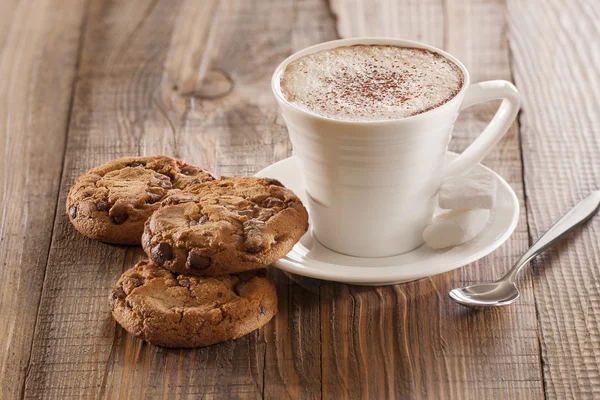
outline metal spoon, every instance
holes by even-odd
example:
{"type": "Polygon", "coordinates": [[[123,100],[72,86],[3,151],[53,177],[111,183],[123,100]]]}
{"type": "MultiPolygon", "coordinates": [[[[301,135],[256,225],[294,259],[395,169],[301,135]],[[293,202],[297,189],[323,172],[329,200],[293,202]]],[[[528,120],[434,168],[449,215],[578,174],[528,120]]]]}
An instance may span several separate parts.
{"type": "Polygon", "coordinates": [[[508,305],[516,301],[520,295],[515,282],[520,271],[533,258],[549,248],[574,228],[583,223],[593,215],[600,207],[600,190],[597,190],[580,202],[568,212],[543,235],[517,262],[505,276],[498,280],[490,283],[478,284],[462,288],[456,288],[449,291],[449,296],[456,302],[464,306],[476,309],[483,309],[487,307],[508,305]]]}

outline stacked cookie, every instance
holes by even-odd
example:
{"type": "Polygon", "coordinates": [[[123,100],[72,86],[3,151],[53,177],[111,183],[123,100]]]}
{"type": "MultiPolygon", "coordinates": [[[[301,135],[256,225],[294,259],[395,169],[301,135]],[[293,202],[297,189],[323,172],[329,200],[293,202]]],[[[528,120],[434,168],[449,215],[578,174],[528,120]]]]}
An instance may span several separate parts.
{"type": "Polygon", "coordinates": [[[277,312],[277,300],[275,288],[264,267],[287,254],[308,228],[308,213],[296,195],[276,180],[252,177],[224,177],[217,179],[202,169],[165,156],[123,158],[112,161],[81,176],[71,190],[67,200],[67,212],[74,227],[83,235],[109,243],[124,244],[141,244],[150,260],[143,260],[120,277],[110,297],[111,314],[127,331],[153,344],[168,347],[193,347],[206,346],[240,337],[267,323],[277,312]]]}

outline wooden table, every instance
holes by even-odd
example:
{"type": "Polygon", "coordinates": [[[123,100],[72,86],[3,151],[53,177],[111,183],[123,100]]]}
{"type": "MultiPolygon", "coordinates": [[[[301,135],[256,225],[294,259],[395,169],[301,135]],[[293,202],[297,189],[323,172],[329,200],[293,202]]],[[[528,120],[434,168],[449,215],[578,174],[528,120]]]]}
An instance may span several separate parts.
{"type": "MultiPolygon", "coordinates": [[[[38,0],[34,3],[2,0],[0,18],[0,151],[3,156],[0,177],[0,398],[270,398],[347,398],[600,399],[600,218],[596,218],[537,260],[521,280],[522,295],[516,306],[474,313],[449,301],[446,294],[451,287],[496,278],[567,209],[600,185],[600,3],[595,0],[367,0],[197,0],[169,1],[38,0]],[[85,170],[119,156],[164,153],[205,166],[217,174],[250,174],[292,153],[286,130],[270,91],[269,78],[276,65],[292,52],[314,43],[351,36],[387,36],[419,40],[449,50],[468,66],[476,80],[513,79],[524,97],[519,121],[485,162],[510,182],[521,202],[520,224],[506,244],[489,256],[460,270],[402,285],[368,288],[308,279],[272,270],[279,292],[279,315],[266,327],[238,340],[198,350],[168,350],[148,345],[126,333],[111,319],[106,297],[119,275],[144,256],[141,249],[106,245],[80,236],[71,226],[63,209],[69,185],[85,170]]],[[[460,115],[451,149],[460,151],[480,132],[498,105],[488,103],[460,115]]]]}

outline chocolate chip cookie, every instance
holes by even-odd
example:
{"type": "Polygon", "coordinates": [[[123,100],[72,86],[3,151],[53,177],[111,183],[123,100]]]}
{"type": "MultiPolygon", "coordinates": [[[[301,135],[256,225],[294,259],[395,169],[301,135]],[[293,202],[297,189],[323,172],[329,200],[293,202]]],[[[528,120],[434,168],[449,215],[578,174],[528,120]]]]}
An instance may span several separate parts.
{"type": "Polygon", "coordinates": [[[166,156],[150,156],[146,157],[127,157],[111,161],[82,175],[70,190],[66,206],[70,221],[79,232],[86,236],[105,242],[119,244],[140,244],[145,222],[148,218],[159,206],[160,201],[176,191],[197,183],[214,180],[213,176],[203,169],[166,156]]]}
{"type": "Polygon", "coordinates": [[[109,298],[113,317],[122,327],[135,336],[155,345],[167,347],[202,347],[241,337],[266,324],[277,313],[277,297],[275,287],[265,270],[250,271],[236,275],[225,275],[217,277],[199,277],[175,274],[146,260],[140,262],[121,276],[109,298]]]}
{"type": "Polygon", "coordinates": [[[154,263],[175,272],[203,276],[216,276],[265,267],[287,254],[308,229],[308,214],[298,197],[276,180],[256,177],[224,177],[218,180],[192,186],[166,199],[161,206],[146,222],[142,243],[143,248],[154,263]]]}

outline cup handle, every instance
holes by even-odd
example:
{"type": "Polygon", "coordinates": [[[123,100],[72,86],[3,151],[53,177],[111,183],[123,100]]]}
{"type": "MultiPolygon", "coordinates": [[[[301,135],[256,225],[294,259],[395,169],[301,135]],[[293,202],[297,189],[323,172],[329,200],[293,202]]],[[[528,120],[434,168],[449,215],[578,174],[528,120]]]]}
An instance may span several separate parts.
{"type": "Polygon", "coordinates": [[[520,104],[520,98],[519,93],[514,85],[508,81],[500,80],[495,80],[472,84],[467,90],[460,109],[461,111],[476,104],[493,100],[502,100],[500,107],[490,122],[474,142],[461,153],[459,157],[446,166],[443,176],[445,177],[465,174],[484,158],[506,133],[514,120],[519,110],[520,104]]]}

